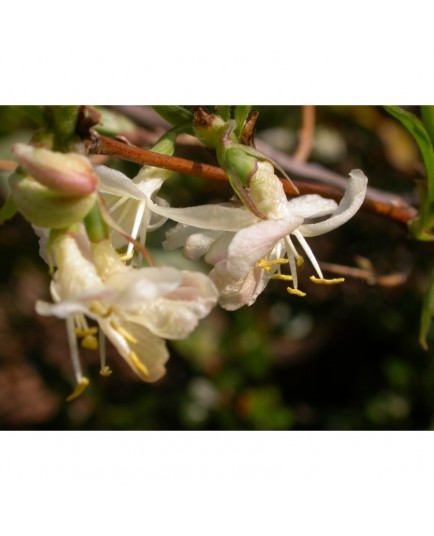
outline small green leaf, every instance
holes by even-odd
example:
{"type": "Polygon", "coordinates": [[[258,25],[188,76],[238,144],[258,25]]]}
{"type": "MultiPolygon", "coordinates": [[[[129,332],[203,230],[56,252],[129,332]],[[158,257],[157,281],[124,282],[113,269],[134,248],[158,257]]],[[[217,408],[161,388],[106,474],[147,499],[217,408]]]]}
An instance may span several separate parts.
{"type": "Polygon", "coordinates": [[[238,138],[240,137],[242,133],[244,128],[245,122],[251,110],[251,106],[244,106],[240,105],[235,107],[235,111],[234,115],[237,125],[235,131],[238,138]]]}
{"type": "Polygon", "coordinates": [[[422,106],[420,107],[422,119],[425,127],[429,134],[431,139],[431,142],[434,143],[434,106],[422,106]]]}
{"type": "Polygon", "coordinates": [[[126,135],[131,132],[134,132],[137,128],[135,124],[132,121],[122,114],[108,109],[102,106],[97,106],[96,108],[101,116],[101,124],[95,126],[95,130],[103,134],[112,136],[121,134],[126,135]]]}
{"type": "Polygon", "coordinates": [[[429,200],[434,202],[434,151],[430,136],[425,128],[423,123],[413,114],[397,106],[385,106],[386,111],[388,112],[402,123],[412,135],[419,147],[423,159],[427,174],[428,188],[428,196],[429,200]]]}
{"type": "Polygon", "coordinates": [[[175,149],[175,145],[177,137],[181,132],[185,132],[186,125],[181,125],[181,126],[173,128],[161,136],[151,149],[151,151],[156,152],[160,154],[171,156],[174,154],[175,149]]]}
{"type": "Polygon", "coordinates": [[[433,279],[427,292],[424,299],[422,309],[421,319],[420,326],[419,341],[422,347],[426,350],[428,349],[428,345],[426,339],[429,332],[433,316],[434,316],[434,279],[433,279]]]}
{"type": "Polygon", "coordinates": [[[216,106],[216,114],[220,116],[224,121],[228,121],[231,117],[231,106],[225,105],[218,105],[220,106],[216,106]]]}
{"type": "Polygon", "coordinates": [[[183,125],[189,124],[191,125],[193,121],[193,114],[187,109],[181,106],[171,105],[164,106],[162,105],[157,105],[152,107],[158,114],[172,125],[176,127],[183,125]]]}

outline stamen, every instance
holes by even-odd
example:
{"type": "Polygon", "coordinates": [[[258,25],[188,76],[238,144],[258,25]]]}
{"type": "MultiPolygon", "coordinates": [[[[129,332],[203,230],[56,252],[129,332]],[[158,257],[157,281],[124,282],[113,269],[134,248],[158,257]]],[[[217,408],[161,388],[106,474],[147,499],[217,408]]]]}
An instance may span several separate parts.
{"type": "Polygon", "coordinates": [[[74,319],[69,315],[66,319],[66,325],[68,342],[70,350],[71,359],[73,367],[74,373],[77,383],[80,383],[83,377],[79,356],[79,353],[77,341],[74,330],[74,319]]]}
{"type": "Polygon", "coordinates": [[[126,263],[132,259],[134,255],[134,251],[133,251],[129,253],[125,252],[125,253],[120,255],[120,260],[125,263],[126,263]]]}
{"type": "Polygon", "coordinates": [[[129,353],[128,358],[131,362],[135,368],[136,368],[140,371],[145,375],[145,377],[149,378],[150,376],[149,370],[147,368],[139,359],[137,355],[134,351],[133,351],[129,353]]]}
{"type": "Polygon", "coordinates": [[[87,335],[85,336],[84,336],[81,342],[81,346],[84,348],[91,350],[97,350],[98,348],[98,342],[97,338],[93,335],[87,335]]]}
{"type": "Polygon", "coordinates": [[[287,281],[293,281],[293,277],[291,275],[279,274],[273,274],[270,279],[282,280],[287,281]]]}
{"type": "Polygon", "coordinates": [[[289,263],[288,259],[282,258],[278,258],[273,260],[267,261],[266,259],[262,258],[258,261],[257,266],[261,268],[262,268],[266,271],[271,271],[271,267],[273,266],[285,264],[289,263]]]}
{"type": "MultiPolygon", "coordinates": [[[[137,239],[137,236],[146,206],[146,202],[140,202],[138,207],[136,213],[131,234],[132,239],[137,239]]],[[[133,255],[134,251],[134,244],[131,242],[129,242],[127,247],[126,256],[133,255]]]]}
{"type": "Polygon", "coordinates": [[[104,377],[107,377],[111,375],[112,374],[112,370],[107,366],[105,366],[100,369],[100,375],[104,377]]]}
{"type": "Polygon", "coordinates": [[[109,208],[109,212],[112,213],[129,199],[128,197],[121,197],[120,199],[109,208]]]}
{"type": "Polygon", "coordinates": [[[106,377],[110,376],[112,374],[112,370],[106,365],[106,351],[105,336],[102,330],[100,330],[99,333],[99,338],[100,360],[100,375],[106,377]]]}
{"type": "Polygon", "coordinates": [[[320,279],[323,279],[323,275],[318,263],[310,247],[300,231],[296,230],[294,233],[304,250],[313,266],[317,273],[320,279]]]}
{"type": "Polygon", "coordinates": [[[130,343],[135,344],[139,341],[138,340],[124,328],[122,326],[118,326],[113,322],[110,323],[110,324],[112,328],[120,334],[126,341],[130,343]]]}
{"type": "Polygon", "coordinates": [[[318,278],[314,276],[311,276],[310,279],[313,283],[320,284],[330,285],[343,283],[346,280],[343,278],[336,278],[332,279],[318,278]]]}
{"type": "Polygon", "coordinates": [[[293,278],[293,287],[297,290],[298,284],[297,265],[299,263],[298,258],[299,260],[300,256],[296,250],[288,234],[284,239],[286,247],[286,253],[289,261],[290,271],[293,278]],[[298,261],[296,265],[296,260],[298,261]]]}
{"type": "Polygon", "coordinates": [[[77,384],[74,390],[65,400],[69,402],[79,397],[88,385],[89,381],[86,377],[82,377],[80,381],[77,384]]]}
{"type": "Polygon", "coordinates": [[[96,301],[95,301],[93,302],[92,302],[89,308],[91,312],[103,318],[107,318],[112,313],[112,309],[111,307],[107,307],[107,309],[104,309],[104,307],[100,302],[96,301]]]}
{"type": "Polygon", "coordinates": [[[96,335],[98,332],[98,328],[96,327],[88,328],[88,327],[83,329],[77,327],[75,330],[75,332],[76,336],[80,338],[88,336],[96,335]]]}
{"type": "Polygon", "coordinates": [[[298,289],[289,287],[287,287],[287,290],[289,294],[296,295],[302,297],[306,296],[306,293],[303,292],[298,289]]]}

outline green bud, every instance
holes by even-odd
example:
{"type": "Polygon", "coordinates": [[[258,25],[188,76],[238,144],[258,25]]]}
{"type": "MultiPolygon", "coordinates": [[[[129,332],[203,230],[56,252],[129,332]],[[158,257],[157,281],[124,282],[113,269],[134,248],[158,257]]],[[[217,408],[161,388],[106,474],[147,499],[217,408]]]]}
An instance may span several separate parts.
{"type": "Polygon", "coordinates": [[[212,114],[207,114],[204,110],[200,109],[194,114],[193,130],[196,137],[209,148],[217,148],[223,137],[227,128],[227,123],[219,116],[212,114]]]}
{"type": "Polygon", "coordinates": [[[12,152],[17,162],[35,179],[52,190],[67,195],[82,196],[95,192],[98,186],[98,178],[89,160],[84,156],[74,153],[63,153],[51,151],[43,148],[38,148],[28,145],[17,143],[12,148],[12,152]]]}
{"type": "Polygon", "coordinates": [[[10,177],[9,181],[11,189],[12,198],[21,214],[31,223],[37,226],[55,229],[65,228],[82,221],[92,208],[96,200],[97,194],[93,193],[85,196],[79,196],[63,195],[48,188],[30,177],[24,177],[15,173],[10,177]]]}
{"type": "Polygon", "coordinates": [[[219,162],[222,168],[225,169],[230,165],[232,168],[239,177],[243,186],[247,186],[252,176],[257,171],[257,159],[247,154],[244,149],[240,146],[233,147],[229,146],[229,148],[223,148],[219,162]]]}

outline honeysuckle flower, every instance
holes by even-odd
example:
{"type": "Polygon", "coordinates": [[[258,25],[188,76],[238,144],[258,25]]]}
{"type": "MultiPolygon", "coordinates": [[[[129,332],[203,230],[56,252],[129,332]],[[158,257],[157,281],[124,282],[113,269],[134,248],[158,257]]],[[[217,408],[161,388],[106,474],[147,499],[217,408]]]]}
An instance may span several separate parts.
{"type": "Polygon", "coordinates": [[[244,305],[251,305],[266,286],[271,278],[292,281],[292,287],[287,287],[290,294],[305,295],[298,287],[297,269],[303,262],[303,258],[298,252],[291,237],[295,237],[314,267],[317,276],[312,276],[311,280],[315,283],[332,284],[342,282],[343,278],[325,279],[314,255],[305,238],[319,235],[331,231],[348,221],[359,209],[364,199],[367,186],[367,179],[361,170],[353,170],[350,174],[345,193],[339,204],[334,201],[315,194],[302,196],[288,200],[279,179],[275,176],[271,164],[258,162],[258,170],[253,176],[249,185],[249,194],[259,211],[266,216],[268,220],[260,220],[246,209],[242,209],[249,218],[249,224],[238,230],[226,231],[230,224],[230,213],[224,225],[225,229],[209,229],[205,218],[197,218],[193,225],[180,224],[168,232],[164,246],[168,249],[184,246],[184,253],[188,258],[196,259],[204,255],[205,261],[215,266],[209,275],[220,291],[219,303],[226,309],[236,309],[244,305]],[[282,265],[289,263],[290,275],[282,273],[282,265]]]}
{"type": "Polygon", "coordinates": [[[105,363],[105,353],[102,334],[106,335],[131,368],[145,382],[155,382],[165,374],[165,364],[169,356],[164,339],[180,339],[186,337],[197,325],[199,320],[208,314],[217,301],[217,291],[213,283],[203,274],[177,270],[171,267],[134,269],[122,263],[108,239],[90,246],[90,254],[82,249],[73,233],[63,233],[55,238],[51,246],[51,252],[57,267],[51,286],[51,293],[55,303],[37,301],[36,310],[41,315],[53,315],[66,320],[69,345],[77,386],[68,399],[72,400],[82,392],[89,382],[82,372],[79,356],[77,338],[81,338],[83,346],[93,349],[98,348],[97,327],[89,327],[86,317],[97,322],[99,329],[99,340],[101,363],[101,374],[106,375],[111,373],[105,363]]]}
{"type": "MultiPolygon", "coordinates": [[[[156,195],[165,180],[170,176],[171,172],[163,169],[147,166],[143,167],[134,179],[130,179],[120,171],[103,166],[97,166],[96,171],[100,180],[99,190],[106,201],[111,215],[117,222],[132,238],[137,239],[144,247],[146,240],[147,232],[155,230],[166,222],[166,218],[154,214],[148,201],[153,200],[156,204],[167,205],[166,201],[156,195]]],[[[115,232],[112,237],[116,249],[125,245],[125,240],[115,232]]],[[[131,259],[134,245],[130,242],[125,253],[125,259],[131,259]]]]}

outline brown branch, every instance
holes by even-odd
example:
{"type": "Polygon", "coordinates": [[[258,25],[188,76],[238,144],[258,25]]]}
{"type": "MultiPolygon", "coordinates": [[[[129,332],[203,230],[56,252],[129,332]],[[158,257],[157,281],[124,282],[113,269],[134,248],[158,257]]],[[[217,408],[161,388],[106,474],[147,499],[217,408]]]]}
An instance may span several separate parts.
{"type": "MultiPolygon", "coordinates": [[[[206,164],[195,162],[182,158],[164,155],[132,146],[110,138],[93,133],[89,148],[90,153],[116,157],[143,165],[149,165],[208,179],[229,181],[222,168],[206,164]]],[[[369,211],[406,224],[418,214],[417,210],[398,195],[371,188],[369,188],[363,207],[369,211]]],[[[306,183],[305,181],[293,180],[295,185],[299,190],[301,194],[315,193],[340,200],[347,181],[344,177],[312,165],[298,162],[292,162],[293,166],[303,171],[300,175],[308,176],[311,180],[313,174],[318,180],[318,175],[323,179],[327,177],[333,185],[306,183]]],[[[277,161],[287,172],[288,166],[281,163],[280,158],[281,154],[277,151],[262,151],[277,161]]],[[[289,195],[296,195],[288,180],[283,180],[284,191],[289,195]]]]}
{"type": "Polygon", "coordinates": [[[309,105],[302,106],[302,126],[298,133],[299,139],[299,144],[293,156],[293,159],[304,163],[307,160],[312,149],[315,123],[315,106],[309,105]]]}
{"type": "Polygon", "coordinates": [[[331,263],[321,262],[320,266],[324,271],[340,275],[364,280],[368,285],[377,285],[385,287],[393,287],[404,284],[408,278],[408,274],[397,272],[385,275],[377,275],[373,269],[352,267],[331,263]]]}
{"type": "Polygon", "coordinates": [[[17,165],[14,161],[4,160],[0,160],[0,171],[12,171],[16,169],[17,165]]]}

